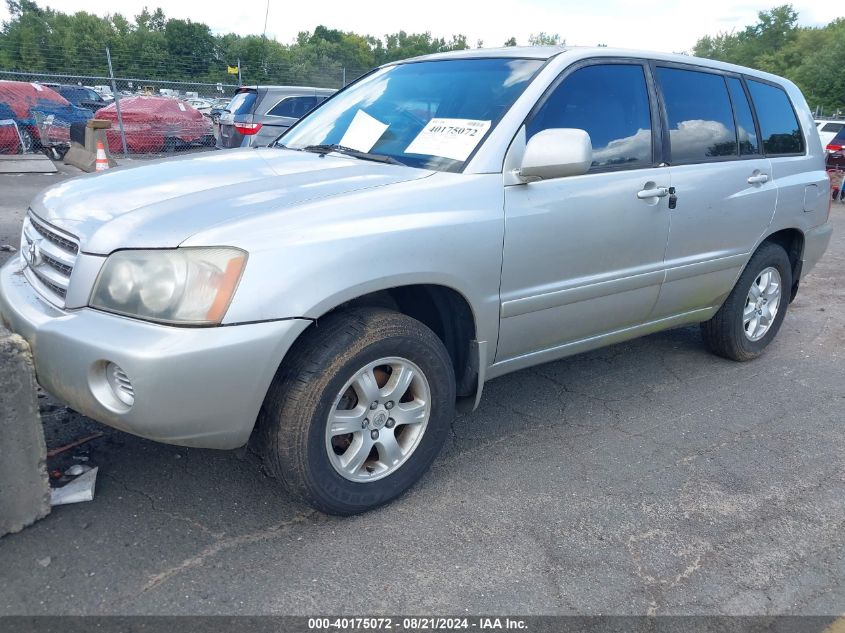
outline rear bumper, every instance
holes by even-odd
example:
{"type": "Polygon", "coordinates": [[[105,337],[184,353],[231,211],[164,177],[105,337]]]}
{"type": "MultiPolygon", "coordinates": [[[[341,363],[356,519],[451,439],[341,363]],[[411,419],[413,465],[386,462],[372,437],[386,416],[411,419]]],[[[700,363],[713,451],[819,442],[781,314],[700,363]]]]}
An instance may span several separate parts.
{"type": "Polygon", "coordinates": [[[0,319],[29,342],[33,352],[37,378],[43,388],[78,411],[100,422],[155,441],[198,447],[228,449],[241,446],[248,440],[267,390],[284,355],[310,321],[298,319],[208,328],[180,328],[157,325],[88,309],[60,310],[43,300],[22,275],[20,259],[14,256],[0,271],[0,319]],[[135,400],[130,408],[115,400],[104,378],[105,361],[119,364],[133,384],[135,400]]]}
{"type": "Polygon", "coordinates": [[[804,236],[804,250],[802,260],[802,265],[801,276],[802,278],[813,269],[828,247],[832,233],[832,224],[828,222],[807,231],[804,236]]]}

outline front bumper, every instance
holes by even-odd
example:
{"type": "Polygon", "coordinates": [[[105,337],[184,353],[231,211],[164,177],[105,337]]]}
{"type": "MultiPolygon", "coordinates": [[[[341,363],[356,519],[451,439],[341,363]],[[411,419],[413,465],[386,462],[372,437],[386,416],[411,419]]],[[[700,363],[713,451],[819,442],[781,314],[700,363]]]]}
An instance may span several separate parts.
{"type": "Polygon", "coordinates": [[[91,309],[61,310],[46,302],[23,277],[21,258],[13,257],[0,271],[0,321],[27,340],[32,349],[37,378],[42,387],[75,410],[103,423],[152,440],[194,447],[229,449],[243,445],[248,439],[269,386],[279,364],[295,340],[310,324],[309,320],[295,319],[208,328],[169,327],[112,315],[91,309]],[[135,397],[132,407],[117,406],[104,396],[101,366],[108,361],[118,364],[131,380],[135,397]]]}

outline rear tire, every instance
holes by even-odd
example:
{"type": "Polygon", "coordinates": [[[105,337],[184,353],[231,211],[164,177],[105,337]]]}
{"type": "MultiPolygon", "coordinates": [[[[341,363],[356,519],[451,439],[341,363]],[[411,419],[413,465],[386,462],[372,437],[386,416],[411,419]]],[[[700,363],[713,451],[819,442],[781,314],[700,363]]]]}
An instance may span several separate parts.
{"type": "Polygon", "coordinates": [[[779,245],[766,241],[755,252],[724,304],[710,320],[700,324],[705,345],[714,354],[736,361],[747,361],[759,356],[777,335],[785,316],[792,286],[792,267],[786,251],[779,245]],[[776,299],[778,304],[773,308],[776,299]]]}
{"type": "Polygon", "coordinates": [[[322,512],[347,516],[377,507],[401,495],[425,473],[441,449],[454,415],[455,381],[452,362],[441,340],[427,327],[413,318],[385,309],[361,308],[329,315],[304,334],[288,354],[266,396],[259,418],[260,439],[267,467],[289,491],[322,512]]]}

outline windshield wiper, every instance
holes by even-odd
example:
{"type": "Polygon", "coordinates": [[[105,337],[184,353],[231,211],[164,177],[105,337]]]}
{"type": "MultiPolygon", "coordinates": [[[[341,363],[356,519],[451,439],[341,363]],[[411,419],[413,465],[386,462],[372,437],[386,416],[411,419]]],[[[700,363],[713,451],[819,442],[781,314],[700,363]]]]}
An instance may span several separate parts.
{"type": "Polygon", "coordinates": [[[391,156],[376,154],[365,152],[337,144],[321,144],[319,145],[310,145],[303,148],[303,151],[315,152],[324,155],[331,152],[336,152],[356,158],[389,164],[400,165],[405,165],[405,164],[391,156]]]}

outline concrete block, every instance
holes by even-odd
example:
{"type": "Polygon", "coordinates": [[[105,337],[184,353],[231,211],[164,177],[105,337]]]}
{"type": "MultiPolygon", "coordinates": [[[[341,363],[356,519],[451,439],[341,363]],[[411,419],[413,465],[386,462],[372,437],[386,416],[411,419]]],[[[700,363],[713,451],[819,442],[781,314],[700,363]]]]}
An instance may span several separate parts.
{"type": "Polygon", "coordinates": [[[0,536],[18,531],[49,514],[50,510],[50,490],[46,464],[46,446],[39,412],[33,362],[29,346],[23,339],[0,326],[0,536]]]}

